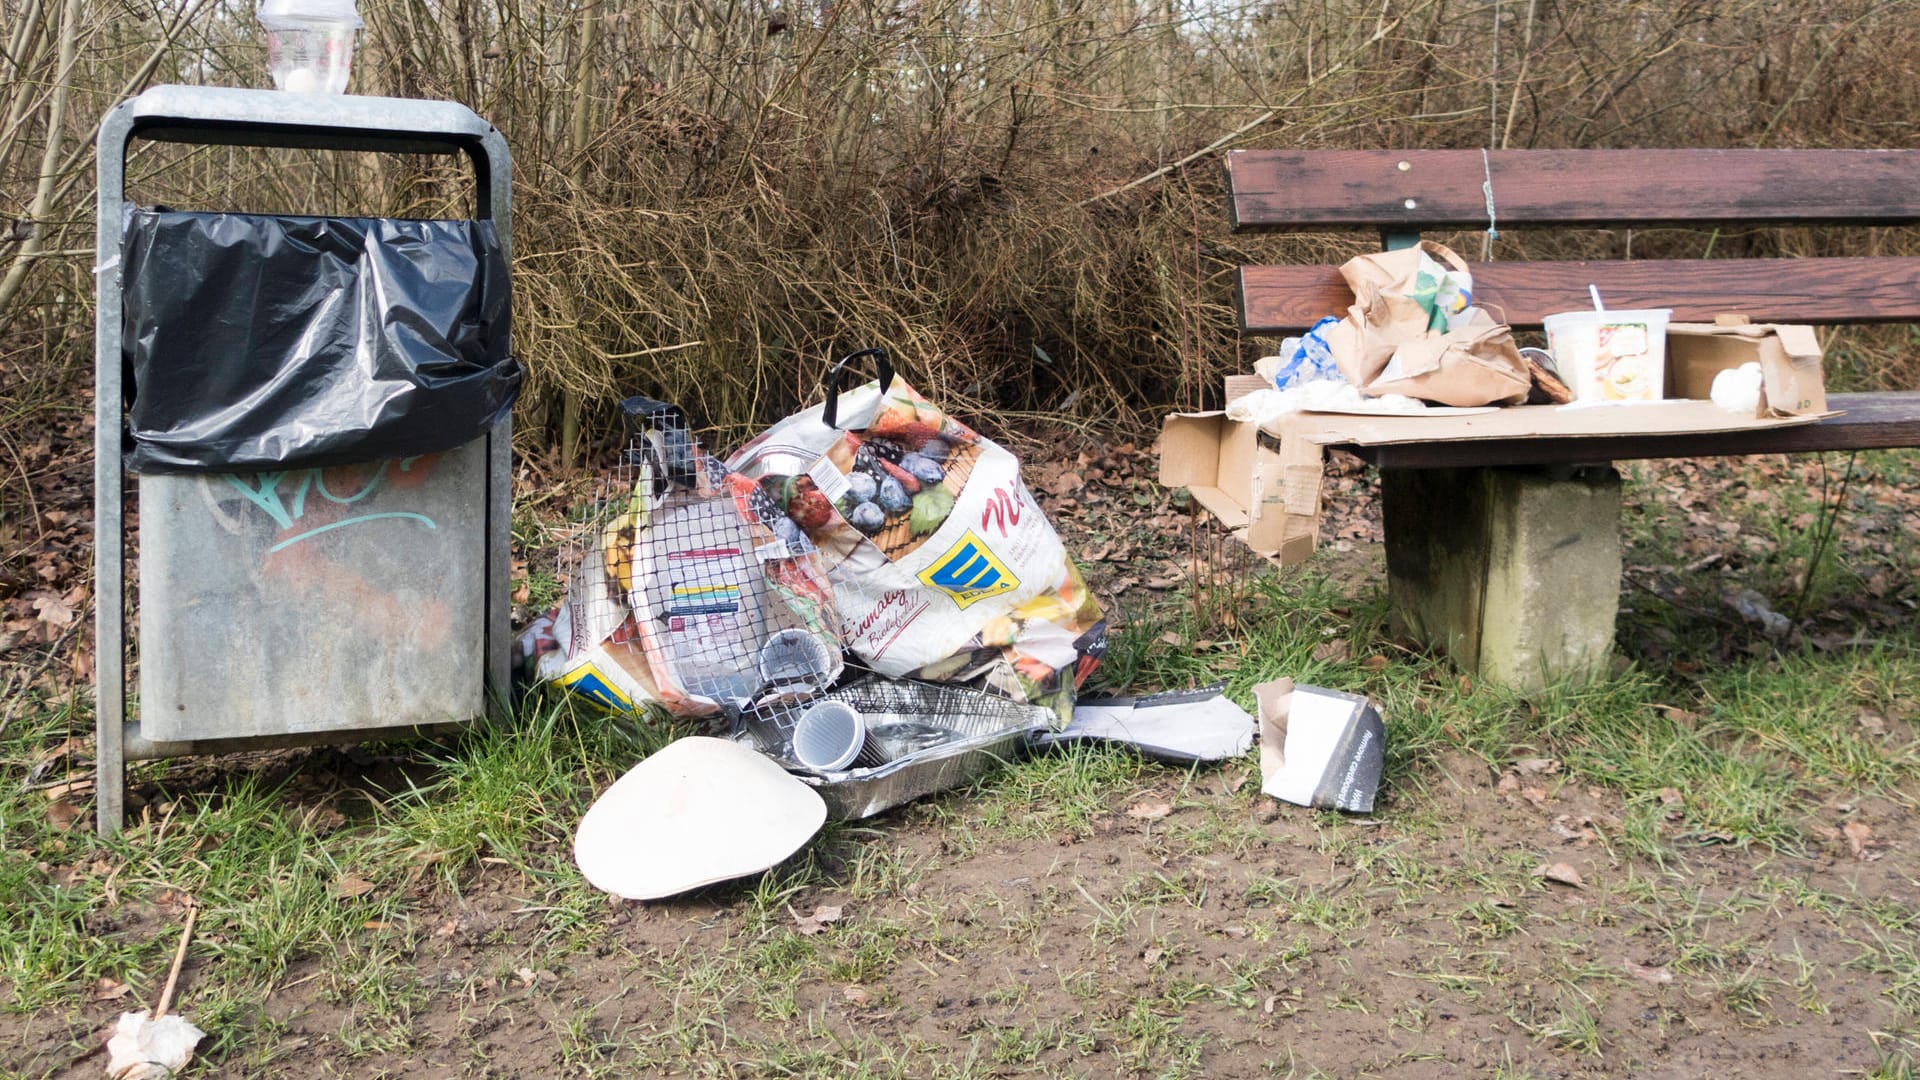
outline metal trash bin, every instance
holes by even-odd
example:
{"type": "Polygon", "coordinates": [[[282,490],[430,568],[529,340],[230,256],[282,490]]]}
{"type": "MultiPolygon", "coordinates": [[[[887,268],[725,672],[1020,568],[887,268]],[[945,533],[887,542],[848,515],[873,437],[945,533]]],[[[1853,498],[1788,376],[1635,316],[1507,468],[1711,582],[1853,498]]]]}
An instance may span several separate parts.
{"type": "Polygon", "coordinates": [[[508,677],[510,430],[505,412],[476,438],[445,450],[385,460],[177,473],[142,472],[138,477],[139,715],[128,722],[124,481],[128,462],[123,371],[125,159],[132,140],[380,152],[466,154],[475,169],[476,204],[496,236],[503,267],[510,264],[510,161],[503,137],[471,111],[455,103],[165,85],[112,109],[100,130],[96,359],[96,825],[102,834],[117,832],[123,817],[125,761],[341,741],[467,722],[504,703],[508,677]]]}

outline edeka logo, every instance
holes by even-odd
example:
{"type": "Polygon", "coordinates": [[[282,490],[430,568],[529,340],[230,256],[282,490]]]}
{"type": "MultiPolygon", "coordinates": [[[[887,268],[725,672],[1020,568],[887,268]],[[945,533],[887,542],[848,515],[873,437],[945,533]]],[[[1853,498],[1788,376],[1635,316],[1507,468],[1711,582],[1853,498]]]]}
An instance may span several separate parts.
{"type": "Polygon", "coordinates": [[[959,608],[964,609],[983,599],[1011,592],[1019,587],[1019,580],[999,559],[994,556],[980,537],[969,530],[943,555],[932,565],[918,575],[920,581],[951,596],[959,608]]]}

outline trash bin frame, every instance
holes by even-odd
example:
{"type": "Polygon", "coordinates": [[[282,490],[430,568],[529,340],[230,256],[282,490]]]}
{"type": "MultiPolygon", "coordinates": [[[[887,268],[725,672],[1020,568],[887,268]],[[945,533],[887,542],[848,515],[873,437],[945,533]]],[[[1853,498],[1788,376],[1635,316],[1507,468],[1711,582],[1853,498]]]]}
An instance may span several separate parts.
{"type": "MultiPolygon", "coordinates": [[[[277,148],[303,148],[392,153],[465,154],[475,170],[476,210],[492,221],[507,264],[511,266],[510,212],[511,160],[503,135],[469,109],[454,102],[188,86],[158,86],[114,107],[102,121],[97,140],[97,182],[95,370],[95,596],[96,828],[103,837],[118,832],[123,822],[126,762],[340,742],[358,731],[404,734],[415,729],[378,724],[309,733],[175,742],[148,741],[126,716],[126,627],[122,348],[123,276],[120,256],[127,151],[134,140],[277,148]]],[[[509,672],[509,527],[511,504],[510,417],[504,415],[487,435],[483,665],[487,709],[497,717],[506,713],[509,672]]]]}

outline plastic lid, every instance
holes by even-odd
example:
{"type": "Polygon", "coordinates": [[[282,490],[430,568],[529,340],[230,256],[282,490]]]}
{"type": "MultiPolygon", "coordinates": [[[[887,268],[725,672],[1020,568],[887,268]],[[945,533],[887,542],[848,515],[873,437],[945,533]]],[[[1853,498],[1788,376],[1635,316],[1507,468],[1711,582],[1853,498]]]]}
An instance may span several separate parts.
{"type": "Polygon", "coordinates": [[[858,711],[843,702],[825,701],[812,706],[796,722],[792,739],[794,756],[798,763],[809,769],[821,772],[833,772],[846,768],[858,756],[864,745],[866,733],[865,720],[858,711]]]}
{"type": "Polygon", "coordinates": [[[356,28],[364,26],[364,22],[359,15],[354,0],[262,0],[257,15],[260,22],[266,24],[297,22],[324,22],[347,23],[356,28]]]}
{"type": "Polygon", "coordinates": [[[783,861],[807,843],[826,820],[826,805],[819,794],[772,760],[745,745],[716,738],[694,737],[679,739],[641,762],[599,796],[575,832],[575,861],[590,884],[630,900],[659,899],[713,883],[758,873],[783,861]]]}

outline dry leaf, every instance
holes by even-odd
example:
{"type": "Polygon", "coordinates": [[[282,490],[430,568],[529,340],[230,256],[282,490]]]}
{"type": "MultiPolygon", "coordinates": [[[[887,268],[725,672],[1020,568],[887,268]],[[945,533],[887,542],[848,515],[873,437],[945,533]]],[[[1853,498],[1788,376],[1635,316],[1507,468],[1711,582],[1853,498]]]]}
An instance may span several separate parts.
{"type": "Polygon", "coordinates": [[[867,991],[858,986],[850,985],[844,988],[842,994],[844,1000],[855,1007],[867,1007],[871,1002],[871,998],[867,991]]]}
{"type": "Polygon", "coordinates": [[[1360,662],[1360,666],[1365,670],[1372,672],[1376,672],[1384,670],[1392,663],[1386,656],[1377,654],[1368,656],[1360,662]]]}
{"type": "Polygon", "coordinates": [[[351,874],[343,874],[336,881],[329,893],[337,898],[348,899],[360,897],[374,891],[377,885],[351,874]]]}
{"type": "Polygon", "coordinates": [[[1321,642],[1313,651],[1312,660],[1324,663],[1339,663],[1347,661],[1351,654],[1351,645],[1344,637],[1321,642]]]}
{"type": "Polygon", "coordinates": [[[801,917],[796,914],[795,928],[797,932],[804,936],[811,936],[824,932],[829,925],[840,920],[843,914],[843,908],[839,906],[818,905],[810,916],[801,917]]]}
{"type": "Polygon", "coordinates": [[[1879,737],[1886,735],[1887,730],[1885,717],[1877,711],[1869,709],[1860,712],[1856,718],[1856,722],[1861,729],[1871,735],[1879,737]]]}
{"type": "Polygon", "coordinates": [[[1869,861],[1879,858],[1879,853],[1869,850],[1877,845],[1872,839],[1872,828],[1863,822],[1855,820],[1843,824],[1842,831],[1848,842],[1855,858],[1869,861]]]}
{"type": "Polygon", "coordinates": [[[1537,786],[1526,786],[1519,791],[1520,796],[1536,808],[1542,808],[1546,802],[1548,797],[1545,789],[1537,786]]]}
{"type": "Polygon", "coordinates": [[[95,991],[92,995],[92,1001],[108,1001],[115,1000],[125,997],[131,993],[130,987],[125,983],[106,977],[102,977],[97,980],[95,991]]]}
{"type": "Polygon", "coordinates": [[[530,968],[524,966],[516,969],[515,974],[524,987],[531,988],[538,980],[538,974],[530,968]]]}
{"type": "Polygon", "coordinates": [[[1670,719],[1677,723],[1690,728],[1694,727],[1703,718],[1701,714],[1670,705],[1662,704],[1657,704],[1652,707],[1666,713],[1670,719]]]}
{"type": "Polygon", "coordinates": [[[61,800],[57,800],[50,803],[47,810],[48,825],[57,830],[66,831],[83,815],[80,806],[61,800]]]}
{"type": "Polygon", "coordinates": [[[1587,827],[1588,821],[1584,819],[1579,822],[1574,822],[1570,815],[1563,814],[1554,818],[1550,824],[1550,830],[1562,840],[1585,848],[1595,837],[1594,831],[1587,827]]]}
{"type": "Polygon", "coordinates": [[[49,596],[42,596],[34,599],[32,603],[39,620],[52,628],[63,629],[73,623],[76,617],[74,611],[65,603],[58,598],[49,596]]]}
{"type": "Polygon", "coordinates": [[[1157,963],[1165,954],[1165,950],[1158,947],[1153,947],[1145,950],[1142,955],[1143,962],[1146,966],[1151,967],[1157,963]]]}
{"type": "Polygon", "coordinates": [[[1663,966],[1645,966],[1629,960],[1624,962],[1624,966],[1628,973],[1641,980],[1653,984],[1666,984],[1673,982],[1673,976],[1670,970],[1663,966]]]}
{"type": "Polygon", "coordinates": [[[1561,768],[1561,763],[1555,759],[1540,757],[1517,759],[1513,764],[1518,773],[1523,776],[1538,775],[1550,775],[1558,773],[1561,768]]]}
{"type": "Polygon", "coordinates": [[[1543,878],[1548,881],[1569,886],[1578,889],[1584,889],[1584,882],[1578,871],[1571,864],[1563,863],[1544,864],[1534,870],[1534,876],[1543,878]]]}
{"type": "Polygon", "coordinates": [[[1140,801],[1126,811],[1127,816],[1142,820],[1157,820],[1166,817],[1172,813],[1174,808],[1170,802],[1156,798],[1149,797],[1140,801]]]}
{"type": "Polygon", "coordinates": [[[83,778],[54,784],[42,790],[49,800],[58,800],[63,799],[70,795],[79,796],[89,795],[93,790],[95,782],[93,778],[83,778]]]}

